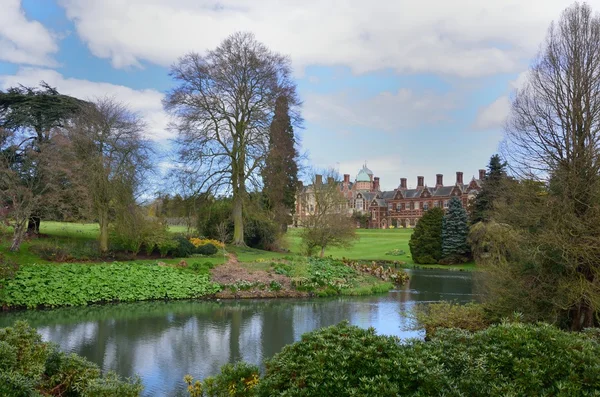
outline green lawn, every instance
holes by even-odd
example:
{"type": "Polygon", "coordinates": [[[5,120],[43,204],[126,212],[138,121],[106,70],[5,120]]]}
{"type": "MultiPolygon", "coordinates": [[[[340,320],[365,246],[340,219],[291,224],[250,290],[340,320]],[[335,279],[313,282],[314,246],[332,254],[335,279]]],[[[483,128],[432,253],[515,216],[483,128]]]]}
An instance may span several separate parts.
{"type": "MultiPolygon", "coordinates": [[[[371,260],[397,260],[406,262],[411,268],[414,264],[411,257],[408,243],[413,229],[389,229],[385,230],[373,229],[357,229],[358,238],[350,248],[330,248],[325,250],[325,255],[340,258],[371,260]],[[386,253],[395,249],[402,250],[406,253],[400,256],[386,255],[386,253]]],[[[41,223],[41,232],[55,238],[93,239],[97,238],[99,229],[96,223],[67,223],[46,221],[41,223]]],[[[277,259],[287,255],[248,248],[227,247],[227,251],[236,253],[241,262],[252,262],[277,259]]],[[[47,263],[29,251],[29,243],[23,242],[20,253],[9,253],[8,249],[10,242],[6,237],[5,241],[0,241],[0,252],[7,252],[7,257],[21,264],[40,263],[47,263]]],[[[294,254],[301,254],[300,229],[289,229],[287,236],[288,249],[294,254]]],[[[463,265],[452,266],[436,265],[427,265],[422,267],[471,270],[475,268],[474,262],[463,265]]],[[[186,261],[208,261],[215,264],[223,263],[224,257],[219,255],[212,258],[186,258],[186,261]]],[[[174,233],[185,232],[185,226],[174,226],[169,229],[174,233]]],[[[165,263],[177,263],[181,259],[164,259],[165,263]]],[[[155,262],[155,260],[137,261],[138,262],[155,262]]]]}
{"type": "MultiPolygon", "coordinates": [[[[408,244],[413,229],[389,229],[385,230],[377,229],[357,229],[357,234],[359,237],[350,248],[330,248],[325,250],[325,255],[330,255],[336,258],[362,259],[383,260],[398,260],[413,264],[408,244]],[[386,255],[386,253],[395,249],[403,250],[406,254],[399,256],[386,255]]],[[[295,253],[301,253],[301,241],[299,236],[300,230],[291,228],[288,232],[288,241],[290,245],[290,250],[295,253]]]]}

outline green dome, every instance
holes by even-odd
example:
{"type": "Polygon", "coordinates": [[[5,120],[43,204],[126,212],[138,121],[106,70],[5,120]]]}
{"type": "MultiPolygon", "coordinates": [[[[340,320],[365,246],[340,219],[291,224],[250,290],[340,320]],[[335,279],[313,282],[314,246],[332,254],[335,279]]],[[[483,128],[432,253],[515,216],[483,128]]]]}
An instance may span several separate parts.
{"type": "Polygon", "coordinates": [[[356,182],[370,182],[371,180],[370,175],[372,175],[372,173],[369,169],[364,166],[359,172],[356,178],[356,182]]]}

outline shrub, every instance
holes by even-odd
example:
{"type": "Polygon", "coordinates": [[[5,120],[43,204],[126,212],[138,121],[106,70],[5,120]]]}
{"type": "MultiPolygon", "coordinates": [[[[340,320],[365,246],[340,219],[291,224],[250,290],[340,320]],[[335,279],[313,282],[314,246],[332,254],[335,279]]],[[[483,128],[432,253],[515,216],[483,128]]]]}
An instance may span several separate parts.
{"type": "Polygon", "coordinates": [[[216,254],[218,251],[217,247],[211,243],[207,243],[198,247],[195,252],[198,254],[208,256],[216,254]]]}
{"type": "Polygon", "coordinates": [[[246,244],[250,247],[265,250],[272,250],[277,247],[274,246],[278,236],[278,228],[276,224],[266,218],[253,218],[244,220],[244,239],[246,244]]]}
{"type": "Polygon", "coordinates": [[[437,263],[442,257],[442,224],[444,214],[442,208],[437,207],[428,210],[418,222],[416,226],[409,242],[410,251],[414,262],[420,264],[426,264],[437,263]]]}
{"type": "Polygon", "coordinates": [[[66,245],[61,243],[57,241],[37,241],[31,245],[29,249],[30,251],[44,260],[49,261],[62,262],[66,262],[72,259],[69,251],[66,245]]]}
{"type": "Polygon", "coordinates": [[[195,248],[199,248],[199,247],[207,244],[211,244],[216,247],[220,249],[224,249],[224,244],[218,240],[212,239],[194,238],[190,238],[189,241],[193,244],[195,248]]]}
{"type": "Polygon", "coordinates": [[[596,395],[600,387],[600,343],[584,334],[568,333],[548,325],[502,324],[472,333],[456,329],[441,329],[431,341],[410,340],[402,344],[397,338],[377,335],[372,328],[366,330],[343,323],[303,335],[300,341],[286,347],[271,359],[265,361],[266,375],[258,382],[258,396],[284,395],[289,396],[421,396],[440,395],[463,396],[511,396],[540,395],[589,396],[596,395]]]}
{"type": "Polygon", "coordinates": [[[210,269],[214,268],[215,265],[212,263],[207,261],[207,262],[202,263],[198,262],[193,262],[189,267],[191,270],[198,273],[207,274],[209,273],[210,269]]]}
{"type": "Polygon", "coordinates": [[[98,367],[84,358],[73,354],[68,355],[59,351],[56,346],[42,341],[40,335],[25,322],[17,321],[14,326],[0,329],[0,396],[33,396],[50,395],[73,396],[121,396],[132,397],[141,395],[142,387],[139,378],[132,380],[123,381],[114,374],[107,374],[104,378],[98,367]]]}
{"type": "Polygon", "coordinates": [[[472,332],[482,330],[488,327],[491,323],[486,315],[483,305],[471,302],[463,305],[449,302],[438,302],[440,303],[421,304],[416,306],[414,317],[417,323],[418,329],[425,329],[427,339],[433,337],[438,329],[443,328],[457,328],[472,332]]]}
{"type": "Polygon", "coordinates": [[[177,235],[173,238],[177,244],[177,246],[173,248],[170,252],[172,256],[180,258],[186,258],[191,256],[195,251],[195,247],[185,236],[181,235],[177,235]]]}
{"type": "Polygon", "coordinates": [[[188,392],[191,397],[201,397],[205,396],[216,397],[226,396],[237,397],[249,397],[256,396],[256,387],[259,382],[259,367],[241,362],[240,362],[235,364],[227,364],[222,367],[219,374],[213,377],[209,377],[202,382],[194,380],[190,375],[185,375],[184,380],[188,386],[188,392]]]}

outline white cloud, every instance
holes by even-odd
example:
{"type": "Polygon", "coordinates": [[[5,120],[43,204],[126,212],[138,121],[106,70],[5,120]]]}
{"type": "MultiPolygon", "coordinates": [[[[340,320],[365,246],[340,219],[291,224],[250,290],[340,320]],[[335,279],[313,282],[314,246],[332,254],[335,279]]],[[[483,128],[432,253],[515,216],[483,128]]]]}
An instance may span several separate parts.
{"type": "Polygon", "coordinates": [[[14,75],[0,75],[0,90],[20,84],[27,86],[37,86],[41,81],[45,81],[51,86],[56,87],[61,93],[84,99],[92,99],[97,97],[112,96],[130,107],[130,109],[140,114],[146,122],[148,127],[147,133],[149,138],[155,140],[167,139],[171,136],[167,130],[168,116],[163,110],[161,101],[163,97],[162,93],[152,89],[136,90],[124,86],[101,82],[95,82],[84,80],[64,77],[52,69],[29,68],[22,68],[14,75]]]}
{"type": "Polygon", "coordinates": [[[542,39],[551,20],[559,17],[561,10],[570,5],[571,0],[490,0],[481,2],[473,0],[440,0],[368,2],[361,0],[322,1],[318,0],[222,0],[218,2],[211,0],[60,0],[70,19],[74,21],[78,34],[95,56],[110,59],[116,68],[139,66],[143,60],[167,67],[185,52],[212,49],[229,34],[242,30],[254,32],[260,40],[275,50],[291,55],[298,73],[307,65],[348,65],[357,73],[391,68],[400,73],[427,72],[467,77],[487,75],[522,70],[524,61],[532,56],[542,39]]]}
{"type": "MultiPolygon", "coordinates": [[[[480,130],[485,130],[498,129],[503,127],[506,120],[509,115],[511,105],[509,95],[503,95],[490,104],[479,108],[476,118],[472,126],[473,129],[480,130]]],[[[528,77],[529,71],[525,71],[518,74],[517,78],[509,83],[508,89],[511,95],[515,91],[523,88],[526,83],[528,77]]]]}
{"type": "Polygon", "coordinates": [[[326,127],[338,130],[344,128],[358,126],[390,132],[394,132],[417,126],[451,121],[448,112],[458,105],[457,97],[453,94],[438,94],[433,92],[417,93],[411,90],[403,88],[395,92],[384,91],[370,98],[362,98],[349,92],[330,94],[320,94],[310,93],[306,95],[303,113],[306,120],[310,122],[314,122],[326,127]]]}
{"type": "Polygon", "coordinates": [[[13,63],[46,66],[53,66],[57,63],[53,60],[52,55],[58,51],[58,46],[56,42],[56,38],[42,24],[37,21],[31,21],[27,19],[25,14],[21,8],[21,0],[2,0],[0,8],[0,61],[5,61],[13,63]]]}
{"type": "Polygon", "coordinates": [[[473,125],[473,128],[479,130],[488,130],[503,127],[510,110],[510,99],[506,96],[502,96],[489,105],[479,109],[476,120],[473,125]]]}

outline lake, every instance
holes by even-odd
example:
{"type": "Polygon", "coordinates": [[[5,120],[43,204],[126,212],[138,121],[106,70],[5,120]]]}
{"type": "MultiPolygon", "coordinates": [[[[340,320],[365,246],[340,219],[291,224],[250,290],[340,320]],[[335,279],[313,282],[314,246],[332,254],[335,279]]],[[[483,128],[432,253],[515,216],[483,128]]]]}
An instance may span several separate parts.
{"type": "Polygon", "coordinates": [[[16,320],[26,320],[39,331],[45,340],[55,342],[65,351],[77,353],[98,364],[104,371],[113,370],[125,377],[139,373],[145,387],[144,396],[185,396],[184,375],[189,374],[199,379],[218,373],[220,367],[226,363],[241,360],[260,365],[263,359],[271,357],[288,344],[298,341],[303,333],[347,320],[352,324],[365,328],[374,327],[378,334],[394,335],[403,338],[423,338],[422,331],[410,330],[411,322],[401,312],[410,312],[416,303],[446,300],[465,302],[476,299],[472,274],[468,272],[437,270],[410,270],[411,281],[400,289],[376,296],[299,299],[224,301],[183,301],[130,303],[7,313],[0,314],[0,327],[9,326],[16,320]]]}

